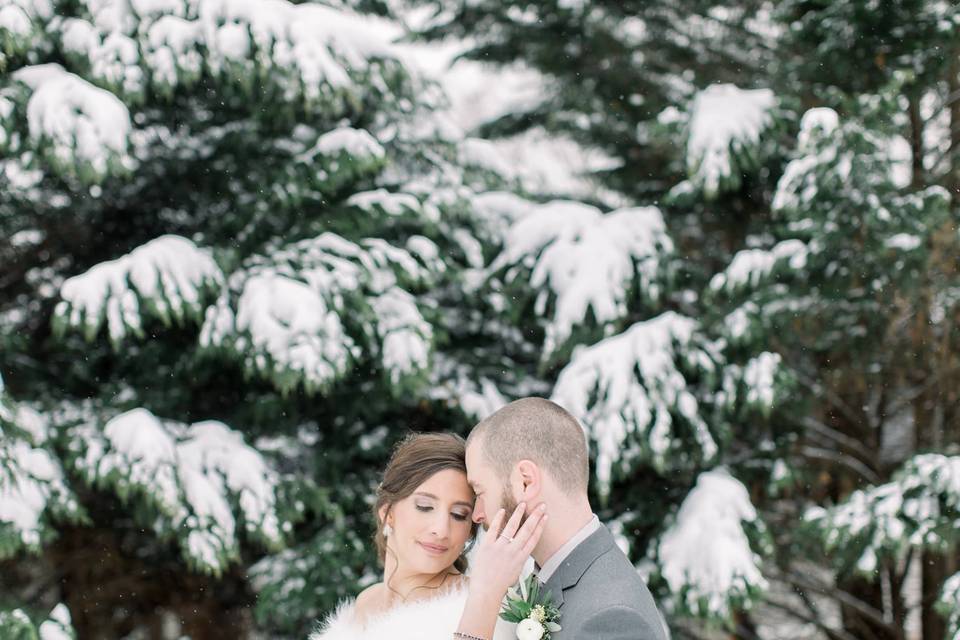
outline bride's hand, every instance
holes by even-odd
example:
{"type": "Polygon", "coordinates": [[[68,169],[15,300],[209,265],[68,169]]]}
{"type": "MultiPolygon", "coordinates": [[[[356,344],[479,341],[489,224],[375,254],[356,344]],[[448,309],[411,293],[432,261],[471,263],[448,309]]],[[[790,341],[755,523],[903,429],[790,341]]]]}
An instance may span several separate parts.
{"type": "Polygon", "coordinates": [[[541,504],[530,514],[521,527],[520,522],[526,506],[521,502],[504,526],[505,511],[501,508],[496,514],[475,555],[470,576],[470,590],[488,595],[499,601],[510,587],[517,583],[522,568],[541,537],[547,518],[545,505],[541,504]]]}

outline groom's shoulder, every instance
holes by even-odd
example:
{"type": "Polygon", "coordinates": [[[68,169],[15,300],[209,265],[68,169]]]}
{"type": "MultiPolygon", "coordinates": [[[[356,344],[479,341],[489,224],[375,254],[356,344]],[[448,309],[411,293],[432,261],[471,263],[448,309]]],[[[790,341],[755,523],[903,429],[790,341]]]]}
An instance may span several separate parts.
{"type": "Polygon", "coordinates": [[[645,581],[626,555],[614,541],[612,535],[606,530],[599,534],[607,542],[581,576],[576,586],[576,590],[581,597],[586,596],[583,603],[590,609],[604,609],[612,607],[623,607],[634,610],[645,616],[656,615],[656,605],[645,581]]]}
{"type": "Polygon", "coordinates": [[[606,637],[606,633],[615,631],[621,632],[627,627],[639,638],[646,640],[660,640],[664,638],[660,617],[654,600],[645,581],[620,548],[615,544],[598,556],[584,573],[576,586],[577,598],[581,603],[577,608],[581,624],[580,635],[590,635],[606,637]]]}
{"type": "Polygon", "coordinates": [[[613,600],[621,599],[626,603],[635,602],[636,595],[640,593],[645,594],[649,597],[649,591],[645,582],[628,558],[616,544],[612,545],[597,556],[581,577],[579,586],[602,587],[608,599],[613,600]]]}

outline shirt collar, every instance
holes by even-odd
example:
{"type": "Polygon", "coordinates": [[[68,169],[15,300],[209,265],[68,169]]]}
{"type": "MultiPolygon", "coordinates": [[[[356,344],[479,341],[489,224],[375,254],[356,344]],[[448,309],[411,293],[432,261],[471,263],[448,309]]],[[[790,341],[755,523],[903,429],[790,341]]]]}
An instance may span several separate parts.
{"type": "Polygon", "coordinates": [[[576,547],[585,540],[600,527],[599,517],[594,514],[588,523],[576,533],[559,549],[552,555],[536,573],[541,583],[546,583],[553,574],[576,547]]]}

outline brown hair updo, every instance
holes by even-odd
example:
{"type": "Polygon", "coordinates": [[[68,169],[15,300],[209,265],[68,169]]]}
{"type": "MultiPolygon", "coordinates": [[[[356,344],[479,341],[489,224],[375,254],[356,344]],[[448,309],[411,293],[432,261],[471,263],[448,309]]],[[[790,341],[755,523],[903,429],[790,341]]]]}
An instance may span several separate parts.
{"type": "MultiPolygon", "coordinates": [[[[412,433],[397,444],[384,470],[381,484],[377,488],[373,512],[374,520],[377,524],[373,538],[376,545],[379,559],[382,565],[387,551],[386,540],[383,534],[383,523],[380,519],[380,511],[385,506],[389,509],[392,505],[412,495],[417,488],[438,472],[451,469],[466,473],[465,452],[465,440],[459,436],[449,433],[412,433]]],[[[452,565],[461,573],[465,572],[468,564],[466,553],[470,546],[469,541],[463,552],[452,565]]],[[[471,522],[471,541],[477,533],[477,524],[471,522]]]]}

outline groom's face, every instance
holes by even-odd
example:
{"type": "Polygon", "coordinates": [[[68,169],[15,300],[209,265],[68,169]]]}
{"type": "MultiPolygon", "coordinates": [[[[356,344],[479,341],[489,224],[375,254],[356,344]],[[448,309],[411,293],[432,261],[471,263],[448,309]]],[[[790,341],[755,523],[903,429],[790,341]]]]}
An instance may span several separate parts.
{"type": "Polygon", "coordinates": [[[490,523],[500,508],[505,510],[505,517],[509,518],[519,503],[512,493],[509,478],[501,478],[492,465],[488,464],[479,443],[471,443],[466,452],[466,463],[468,471],[468,480],[476,494],[476,498],[473,514],[473,520],[483,526],[485,531],[489,529],[490,523]]]}

